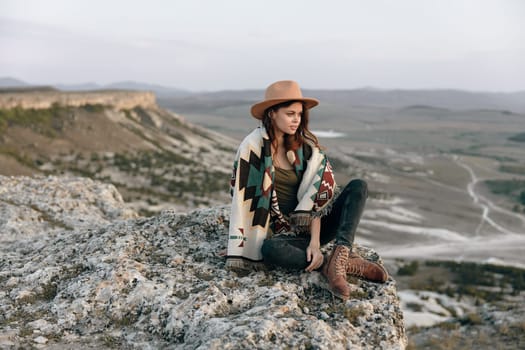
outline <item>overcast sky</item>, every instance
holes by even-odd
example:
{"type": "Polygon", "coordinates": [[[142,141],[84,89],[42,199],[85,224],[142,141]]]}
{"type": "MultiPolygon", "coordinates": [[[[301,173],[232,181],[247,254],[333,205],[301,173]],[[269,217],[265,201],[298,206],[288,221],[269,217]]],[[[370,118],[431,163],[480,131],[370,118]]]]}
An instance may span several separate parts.
{"type": "Polygon", "coordinates": [[[34,84],[75,83],[95,82],[100,84],[128,80],[159,84],[197,91],[230,89],[263,88],[275,80],[294,79],[306,88],[452,88],[481,91],[508,91],[525,90],[525,1],[517,0],[340,0],[270,0],[260,1],[238,0],[143,0],[0,0],[0,77],[14,77],[34,84]]]}

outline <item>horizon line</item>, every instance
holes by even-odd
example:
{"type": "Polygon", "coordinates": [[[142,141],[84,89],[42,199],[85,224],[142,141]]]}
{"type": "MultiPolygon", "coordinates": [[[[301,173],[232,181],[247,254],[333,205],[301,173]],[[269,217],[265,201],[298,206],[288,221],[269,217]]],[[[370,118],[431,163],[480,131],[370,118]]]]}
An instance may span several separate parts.
{"type": "MultiPolygon", "coordinates": [[[[69,87],[75,88],[75,86],[87,86],[91,85],[96,86],[95,90],[87,88],[80,88],[75,91],[93,91],[107,89],[107,88],[116,89],[112,85],[127,83],[128,84],[149,85],[153,87],[161,88],[169,90],[179,90],[179,91],[193,94],[223,92],[246,91],[264,91],[265,87],[259,88],[240,88],[208,89],[190,89],[169,85],[133,80],[121,80],[103,84],[95,82],[65,83],[55,82],[57,83],[35,84],[10,76],[1,76],[0,80],[15,80],[20,85],[6,86],[0,86],[0,89],[21,88],[47,88],[51,87],[61,91],[67,91],[59,88],[58,86],[69,87]]],[[[305,91],[346,91],[363,90],[383,92],[394,91],[451,91],[473,93],[513,94],[518,93],[525,93],[525,87],[517,90],[475,90],[462,88],[446,87],[425,87],[413,88],[393,87],[389,88],[363,85],[365,86],[342,88],[323,88],[301,87],[305,91]]],[[[116,88],[118,89],[140,91],[152,91],[146,89],[116,88]]]]}

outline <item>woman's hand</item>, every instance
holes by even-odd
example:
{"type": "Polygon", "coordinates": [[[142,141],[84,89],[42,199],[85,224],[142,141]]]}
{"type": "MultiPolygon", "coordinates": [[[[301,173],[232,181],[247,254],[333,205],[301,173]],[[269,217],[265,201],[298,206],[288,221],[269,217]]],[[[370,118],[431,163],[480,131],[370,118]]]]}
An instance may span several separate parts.
{"type": "Polygon", "coordinates": [[[310,230],[311,236],[309,245],[306,250],[307,260],[311,264],[304,270],[310,272],[318,268],[322,265],[324,258],[320,250],[320,229],[321,221],[319,216],[311,220],[310,226],[310,230]]]}
{"type": "Polygon", "coordinates": [[[310,243],[306,250],[307,260],[310,264],[305,270],[309,272],[310,272],[318,268],[322,265],[324,258],[319,248],[319,245],[314,244],[310,243]]]}

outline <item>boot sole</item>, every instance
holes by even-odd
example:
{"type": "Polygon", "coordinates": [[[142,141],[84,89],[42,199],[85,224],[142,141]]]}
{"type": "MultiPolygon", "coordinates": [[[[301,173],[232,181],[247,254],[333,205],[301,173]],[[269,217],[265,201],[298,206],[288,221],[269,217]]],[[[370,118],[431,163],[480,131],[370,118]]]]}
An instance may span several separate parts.
{"type": "Polygon", "coordinates": [[[331,290],[329,290],[332,295],[338,297],[338,298],[343,300],[344,301],[348,300],[349,298],[349,296],[345,297],[341,294],[337,292],[335,292],[330,289],[331,290]]]}
{"type": "Polygon", "coordinates": [[[346,273],[347,277],[350,277],[359,279],[364,280],[370,282],[376,283],[380,283],[383,284],[387,282],[389,278],[389,277],[388,273],[387,276],[385,280],[380,280],[370,279],[363,276],[360,276],[346,273]]]}
{"type": "Polygon", "coordinates": [[[328,282],[326,279],[326,277],[323,273],[324,280],[321,284],[320,287],[328,291],[334,296],[335,296],[344,301],[348,300],[349,298],[350,297],[345,297],[341,294],[337,292],[333,291],[328,282]]]}

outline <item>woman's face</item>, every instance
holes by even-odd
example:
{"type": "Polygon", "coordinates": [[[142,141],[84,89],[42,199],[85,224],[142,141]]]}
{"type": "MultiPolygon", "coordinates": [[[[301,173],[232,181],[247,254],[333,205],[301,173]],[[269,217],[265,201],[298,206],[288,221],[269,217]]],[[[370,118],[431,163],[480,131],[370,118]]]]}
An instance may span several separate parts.
{"type": "Polygon", "coordinates": [[[282,107],[277,110],[270,113],[270,117],[272,118],[272,123],[274,130],[276,136],[281,136],[285,134],[293,135],[297,130],[301,122],[303,107],[301,102],[296,102],[287,107],[282,107]]]}

